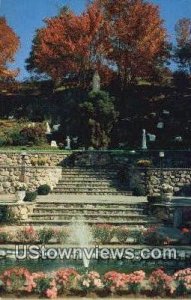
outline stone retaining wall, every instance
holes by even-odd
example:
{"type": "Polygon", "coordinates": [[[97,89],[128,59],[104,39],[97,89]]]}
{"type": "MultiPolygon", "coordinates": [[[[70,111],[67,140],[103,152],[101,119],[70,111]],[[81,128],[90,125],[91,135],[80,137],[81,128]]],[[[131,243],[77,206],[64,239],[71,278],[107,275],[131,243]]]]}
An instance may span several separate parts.
{"type": "Polygon", "coordinates": [[[174,193],[181,192],[181,190],[187,186],[191,186],[191,169],[173,168],[175,169],[163,169],[162,172],[162,180],[161,177],[161,170],[159,169],[149,169],[145,171],[145,177],[147,182],[146,182],[148,193],[151,195],[155,194],[160,193],[161,181],[163,185],[164,184],[167,184],[173,187],[173,189],[174,193]]]}
{"type": "Polygon", "coordinates": [[[33,191],[37,189],[40,185],[44,184],[48,184],[51,188],[55,187],[61,177],[62,172],[62,168],[60,167],[28,167],[28,166],[23,169],[22,167],[14,166],[0,166],[0,193],[9,193],[13,194],[16,192],[16,188],[23,185],[22,181],[24,175],[25,182],[28,190],[33,191]]]}
{"type": "Polygon", "coordinates": [[[62,165],[66,159],[67,159],[70,154],[64,153],[40,153],[42,152],[36,153],[27,153],[26,151],[26,155],[22,156],[22,152],[18,153],[12,152],[8,152],[10,153],[0,153],[0,165],[14,166],[18,166],[19,165],[24,164],[27,166],[46,166],[44,167],[62,165]]]}

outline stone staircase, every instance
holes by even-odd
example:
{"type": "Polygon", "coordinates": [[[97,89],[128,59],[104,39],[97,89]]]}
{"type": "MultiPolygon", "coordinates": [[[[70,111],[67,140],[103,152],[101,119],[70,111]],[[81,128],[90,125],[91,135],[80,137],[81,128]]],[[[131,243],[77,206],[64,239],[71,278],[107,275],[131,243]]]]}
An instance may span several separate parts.
{"type": "Polygon", "coordinates": [[[28,215],[28,220],[22,221],[22,224],[45,225],[68,225],[72,222],[82,218],[85,223],[92,225],[95,224],[101,224],[126,225],[133,227],[144,225],[145,226],[150,226],[157,223],[157,220],[148,215],[147,201],[144,199],[137,199],[137,197],[115,196],[86,196],[58,195],[51,198],[51,196],[44,196],[38,197],[37,201],[32,213],[28,215]]]}
{"type": "Polygon", "coordinates": [[[109,168],[103,167],[105,168],[85,167],[80,168],[74,167],[76,168],[63,168],[61,180],[58,182],[57,186],[53,189],[52,193],[57,194],[64,194],[62,193],[71,194],[83,194],[106,195],[124,195],[128,196],[133,194],[129,191],[120,186],[118,179],[118,175],[117,177],[118,170],[114,168],[109,168]]]}
{"type": "Polygon", "coordinates": [[[33,209],[32,213],[28,213],[28,220],[23,220],[21,224],[46,225],[60,225],[68,225],[81,219],[86,223],[90,225],[97,224],[127,225],[132,228],[139,226],[150,226],[157,223],[157,220],[148,215],[148,205],[146,197],[133,197],[131,192],[126,188],[122,187],[118,179],[118,169],[113,167],[90,167],[75,167],[71,168],[67,167],[63,168],[62,177],[50,195],[46,196],[39,196],[33,209]]]}

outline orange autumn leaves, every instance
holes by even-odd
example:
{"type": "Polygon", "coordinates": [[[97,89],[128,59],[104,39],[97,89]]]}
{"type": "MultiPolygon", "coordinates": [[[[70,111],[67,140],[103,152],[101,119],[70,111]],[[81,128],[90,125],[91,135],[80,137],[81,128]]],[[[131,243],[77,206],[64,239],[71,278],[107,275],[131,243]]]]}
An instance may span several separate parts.
{"type": "Polygon", "coordinates": [[[29,68],[34,66],[39,70],[46,73],[55,80],[63,77],[69,75],[71,76],[76,74],[82,77],[84,73],[98,65],[102,65],[101,61],[102,56],[106,55],[106,43],[103,44],[103,38],[106,42],[107,23],[106,25],[103,15],[98,7],[93,4],[84,13],[79,16],[75,15],[73,12],[64,10],[59,16],[45,20],[46,27],[38,31],[33,44],[32,56],[29,60],[29,68]]]}
{"type": "Polygon", "coordinates": [[[19,47],[19,39],[14,32],[8,25],[5,19],[5,18],[0,17],[0,78],[9,78],[14,77],[17,75],[17,71],[12,71],[8,70],[7,65],[7,63],[13,62],[13,59],[15,54],[19,47]]]}
{"type": "Polygon", "coordinates": [[[69,10],[63,10],[59,16],[45,20],[45,27],[37,31],[33,44],[31,55],[28,61],[28,69],[35,69],[39,72],[48,74],[53,80],[62,79],[74,76],[80,80],[90,74],[96,69],[98,69],[102,77],[107,80],[107,76],[112,73],[119,77],[124,86],[137,77],[150,77],[158,63],[165,61],[167,39],[166,32],[159,14],[158,7],[143,0],[120,0],[116,1],[108,0],[96,0],[88,6],[85,12],[78,16],[69,10]]]}

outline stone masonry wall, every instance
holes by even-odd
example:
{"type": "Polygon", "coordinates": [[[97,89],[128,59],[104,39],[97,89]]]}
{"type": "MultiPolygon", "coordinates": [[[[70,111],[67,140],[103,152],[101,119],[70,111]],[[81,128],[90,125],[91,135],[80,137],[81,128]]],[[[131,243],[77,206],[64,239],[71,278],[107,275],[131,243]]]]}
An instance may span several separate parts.
{"type": "Polygon", "coordinates": [[[52,188],[56,185],[61,177],[62,173],[62,168],[60,167],[26,167],[24,173],[22,167],[14,166],[0,166],[0,193],[10,193],[14,194],[15,193],[18,186],[20,186],[25,185],[21,181],[22,174],[24,174],[25,182],[26,186],[28,190],[32,191],[36,190],[39,186],[43,184],[47,184],[52,188]]]}
{"type": "Polygon", "coordinates": [[[161,178],[161,170],[159,169],[149,169],[145,171],[146,175],[146,182],[148,193],[151,195],[159,193],[160,191],[161,181],[163,185],[164,184],[167,184],[173,187],[174,194],[181,191],[184,187],[189,186],[191,185],[191,169],[179,169],[175,168],[173,169],[163,169],[162,174],[162,181],[161,178]]]}
{"type": "Polygon", "coordinates": [[[44,184],[48,184],[51,188],[55,187],[61,177],[62,171],[61,167],[68,156],[68,154],[56,153],[44,153],[40,152],[36,153],[32,153],[26,152],[24,156],[22,156],[22,152],[10,152],[6,153],[1,151],[0,156],[0,193],[9,193],[14,194],[19,186],[26,185],[27,190],[33,191],[41,185],[44,184]],[[25,181],[23,184],[23,177],[24,176],[25,181]]]}
{"type": "Polygon", "coordinates": [[[62,165],[69,155],[70,154],[63,153],[65,154],[59,153],[40,153],[42,152],[36,153],[27,153],[26,151],[26,155],[22,157],[22,152],[19,153],[11,152],[7,153],[0,153],[0,165],[13,166],[18,166],[24,163],[27,166],[47,166],[45,167],[51,166],[55,166],[62,165]]]}

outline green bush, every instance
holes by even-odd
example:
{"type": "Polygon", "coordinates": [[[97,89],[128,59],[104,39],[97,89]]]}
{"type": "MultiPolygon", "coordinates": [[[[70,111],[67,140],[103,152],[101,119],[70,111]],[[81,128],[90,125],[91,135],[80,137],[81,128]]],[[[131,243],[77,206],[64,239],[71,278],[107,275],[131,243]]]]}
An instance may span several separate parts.
{"type": "Polygon", "coordinates": [[[136,196],[146,196],[146,191],[144,186],[140,184],[139,184],[133,188],[133,195],[136,196]]]}
{"type": "Polygon", "coordinates": [[[26,195],[24,199],[25,202],[33,202],[37,197],[38,193],[36,191],[34,192],[26,192],[26,195]]]}
{"type": "Polygon", "coordinates": [[[129,235],[129,231],[127,227],[123,226],[122,227],[118,227],[115,232],[115,234],[118,240],[121,244],[124,244],[126,241],[129,235]]]}
{"type": "Polygon", "coordinates": [[[16,132],[11,133],[9,137],[9,144],[11,144],[13,146],[23,146],[27,145],[28,141],[27,138],[21,135],[20,132],[14,131],[16,132]]]}
{"type": "Polygon", "coordinates": [[[54,231],[55,237],[56,237],[56,241],[61,244],[65,244],[67,242],[69,235],[69,233],[67,229],[61,229],[57,231],[54,231]]]}
{"type": "Polygon", "coordinates": [[[51,240],[54,235],[54,230],[50,228],[42,228],[44,229],[40,229],[38,232],[38,235],[40,243],[45,244],[46,244],[51,240]]]}
{"type": "Polygon", "coordinates": [[[105,224],[103,225],[98,225],[94,226],[92,231],[93,233],[94,240],[99,243],[103,244],[107,244],[111,242],[111,240],[114,236],[115,232],[114,228],[110,225],[105,224]]]}
{"type": "Polygon", "coordinates": [[[38,195],[48,195],[49,194],[51,190],[50,186],[45,184],[46,185],[42,185],[38,187],[38,195]]]}
{"type": "Polygon", "coordinates": [[[9,241],[9,234],[5,232],[0,232],[0,244],[3,244],[9,241]]]}

